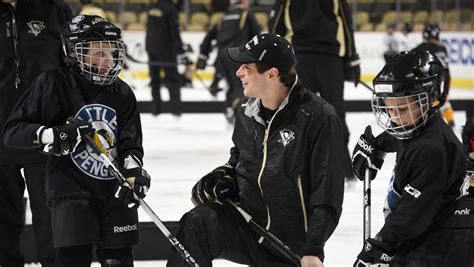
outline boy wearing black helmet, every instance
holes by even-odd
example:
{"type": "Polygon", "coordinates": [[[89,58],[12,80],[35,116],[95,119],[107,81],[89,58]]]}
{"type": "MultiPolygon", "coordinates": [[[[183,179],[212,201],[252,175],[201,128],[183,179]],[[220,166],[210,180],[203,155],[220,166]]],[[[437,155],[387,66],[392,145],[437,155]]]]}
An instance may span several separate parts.
{"type": "Polygon", "coordinates": [[[68,66],[43,73],[34,81],[8,119],[5,130],[5,142],[7,146],[25,149],[35,149],[49,156],[46,172],[47,180],[47,196],[52,215],[54,243],[58,251],[56,266],[90,266],[92,258],[92,247],[96,245],[96,255],[102,266],[133,266],[133,258],[131,246],[138,242],[138,219],[135,202],[135,198],[143,198],[150,184],[150,177],[142,168],[143,151],[141,126],[135,98],[129,86],[117,77],[123,66],[124,50],[120,29],[99,16],[80,15],[73,18],[62,31],[62,37],[65,59],[68,66]],[[135,177],[132,187],[135,193],[117,183],[115,177],[82,140],[87,135],[92,137],[110,159],[118,165],[126,177],[135,177]]]}
{"type": "Polygon", "coordinates": [[[385,152],[397,152],[396,161],[384,208],[385,224],[374,238],[368,238],[354,265],[359,267],[379,263],[386,263],[394,266],[472,266],[474,262],[472,251],[474,244],[474,231],[471,217],[466,210],[472,209],[474,202],[457,200],[462,197],[460,191],[465,175],[465,162],[461,143],[447,124],[443,122],[435,103],[441,101],[444,76],[444,69],[440,61],[432,54],[426,51],[420,52],[403,52],[392,58],[375,78],[372,105],[376,120],[384,132],[375,138],[372,134],[369,126],[359,140],[353,152],[353,162],[354,172],[360,179],[364,178],[365,169],[369,168],[372,180],[383,163],[385,152]]]}

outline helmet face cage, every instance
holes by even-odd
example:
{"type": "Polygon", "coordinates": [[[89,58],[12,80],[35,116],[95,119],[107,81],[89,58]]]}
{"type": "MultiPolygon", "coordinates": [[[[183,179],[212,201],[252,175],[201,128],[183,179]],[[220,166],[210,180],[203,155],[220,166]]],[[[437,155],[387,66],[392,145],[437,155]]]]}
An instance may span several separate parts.
{"type": "Polygon", "coordinates": [[[79,42],[74,44],[75,59],[76,59],[82,75],[95,84],[101,86],[106,86],[111,84],[115,81],[123,67],[124,63],[125,47],[123,41],[119,40],[110,40],[108,41],[99,41],[79,42]]]}
{"type": "Polygon", "coordinates": [[[372,100],[372,108],[378,125],[385,131],[394,137],[401,140],[409,139],[418,133],[422,127],[426,124],[429,116],[430,104],[428,92],[421,92],[416,94],[396,97],[383,95],[374,94],[372,100]]]}

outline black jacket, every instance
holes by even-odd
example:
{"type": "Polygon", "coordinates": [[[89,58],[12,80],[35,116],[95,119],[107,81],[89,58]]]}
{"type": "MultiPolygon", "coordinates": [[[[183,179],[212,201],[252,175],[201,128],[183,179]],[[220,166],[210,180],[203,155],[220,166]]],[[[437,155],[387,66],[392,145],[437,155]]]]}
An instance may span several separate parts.
{"type": "Polygon", "coordinates": [[[180,35],[179,28],[178,11],[174,4],[169,0],[159,0],[158,2],[151,4],[148,14],[146,37],[146,50],[148,54],[153,54],[159,61],[172,62],[176,62],[178,54],[184,53],[182,41],[180,35]]]}
{"type": "Polygon", "coordinates": [[[409,140],[403,141],[397,153],[396,164],[385,206],[385,224],[378,234],[382,241],[387,243],[394,248],[406,249],[407,244],[416,247],[429,235],[440,228],[452,210],[455,201],[460,195],[460,190],[465,174],[465,159],[463,154],[462,145],[451,129],[442,119],[437,112],[428,122],[426,128],[416,136],[409,140]]]}
{"type": "Polygon", "coordinates": [[[341,214],[344,186],[344,176],[341,158],[343,151],[341,123],[331,106],[325,100],[303,88],[300,84],[295,82],[289,95],[267,125],[260,114],[260,100],[252,98],[246,101],[237,109],[233,140],[235,146],[231,150],[231,156],[229,163],[236,167],[237,179],[239,186],[242,207],[253,216],[258,223],[268,229],[288,246],[301,255],[316,255],[324,259],[323,246],[334,230],[341,214]]]}
{"type": "Polygon", "coordinates": [[[269,28],[270,32],[279,34],[290,40],[296,53],[324,53],[349,58],[353,57],[356,53],[351,16],[346,0],[277,0],[270,15],[269,28]]]}
{"type": "Polygon", "coordinates": [[[240,5],[236,5],[229,8],[229,10],[223,17],[221,21],[220,21],[209,30],[202,42],[200,46],[200,54],[207,57],[212,50],[213,46],[212,43],[214,39],[219,50],[224,50],[229,47],[236,47],[244,44],[250,40],[251,38],[260,33],[261,29],[252,12],[240,5]]]}
{"type": "Polygon", "coordinates": [[[0,2],[0,127],[0,162],[5,163],[36,162],[45,159],[37,153],[27,152],[6,148],[3,142],[3,127],[8,115],[30,84],[41,72],[56,68],[62,63],[62,52],[60,34],[63,26],[73,15],[70,9],[63,1],[43,0],[18,0],[14,9],[11,4],[0,2]],[[16,53],[14,43],[15,38],[13,16],[16,20],[17,39],[18,43],[16,53]],[[17,70],[20,83],[16,89],[15,82],[17,70]],[[19,67],[15,64],[15,59],[19,59],[19,67]]]}
{"type": "MultiPolygon", "coordinates": [[[[105,131],[110,138],[110,158],[118,162],[118,166],[123,166],[123,159],[130,154],[141,160],[143,156],[141,124],[135,97],[129,86],[118,78],[112,85],[105,87],[95,86],[79,74],[65,67],[43,73],[36,79],[10,115],[5,128],[5,144],[11,147],[34,150],[33,141],[36,137],[37,130],[42,126],[51,127],[65,124],[70,116],[91,122],[96,131],[105,131]]],[[[83,142],[74,153],[64,156],[49,156],[46,168],[47,190],[48,201],[59,198],[88,198],[99,197],[105,194],[111,194],[117,180],[83,142]]]]}

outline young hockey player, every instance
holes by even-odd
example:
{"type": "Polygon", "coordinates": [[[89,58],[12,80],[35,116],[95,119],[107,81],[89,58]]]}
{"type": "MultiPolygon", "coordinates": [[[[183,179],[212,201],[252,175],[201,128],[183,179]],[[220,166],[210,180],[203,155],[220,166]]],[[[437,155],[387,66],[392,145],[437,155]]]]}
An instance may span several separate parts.
{"type": "MultiPolygon", "coordinates": [[[[212,266],[212,260],[219,257],[254,266],[295,266],[270,245],[268,241],[254,232],[233,206],[219,203],[228,198],[240,202],[240,206],[253,217],[258,224],[267,229],[295,252],[302,256],[301,266],[323,267],[325,243],[337,226],[341,212],[344,187],[343,163],[340,159],[343,154],[342,131],[341,123],[332,106],[320,97],[304,88],[299,82],[294,68],[296,61],[292,47],[285,38],[268,33],[257,35],[242,47],[227,48],[228,56],[234,61],[241,64],[236,73],[242,82],[244,95],[249,98],[238,106],[233,136],[234,147],[230,151],[230,158],[227,164],[217,168],[199,180],[192,190],[192,200],[197,206],[182,217],[177,237],[202,267],[212,266]]],[[[186,266],[182,259],[175,250],[168,262],[168,266],[186,266]]]]}
{"type": "Polygon", "coordinates": [[[383,163],[385,152],[397,152],[395,165],[391,179],[384,208],[385,222],[382,228],[374,238],[368,238],[354,265],[358,267],[370,264],[385,263],[395,266],[423,266],[427,267],[442,266],[474,266],[474,228],[469,213],[461,210],[472,208],[473,201],[459,201],[461,186],[465,177],[465,158],[463,154],[462,145],[448,125],[444,123],[434,103],[442,99],[442,88],[444,77],[444,67],[437,57],[426,51],[420,52],[402,52],[391,59],[377,75],[374,81],[374,91],[372,106],[377,123],[385,131],[374,139],[369,126],[360,138],[353,152],[353,162],[354,172],[360,179],[364,179],[365,170],[369,168],[372,180],[383,163]]]}
{"type": "Polygon", "coordinates": [[[46,169],[47,189],[47,196],[52,215],[52,222],[54,242],[58,252],[56,266],[90,266],[94,244],[98,261],[104,266],[133,266],[133,256],[131,246],[138,242],[138,219],[136,205],[131,209],[129,203],[144,197],[150,184],[150,177],[142,168],[142,160],[143,154],[141,125],[136,100],[129,86],[117,77],[123,65],[124,49],[120,29],[99,16],[80,15],[73,18],[66,26],[61,34],[67,66],[41,74],[31,85],[8,119],[5,130],[5,142],[7,146],[25,149],[35,149],[49,155],[46,169]],[[135,177],[132,187],[135,195],[126,187],[121,185],[102,162],[82,140],[87,135],[91,136],[109,158],[121,168],[125,177],[135,177]]]}

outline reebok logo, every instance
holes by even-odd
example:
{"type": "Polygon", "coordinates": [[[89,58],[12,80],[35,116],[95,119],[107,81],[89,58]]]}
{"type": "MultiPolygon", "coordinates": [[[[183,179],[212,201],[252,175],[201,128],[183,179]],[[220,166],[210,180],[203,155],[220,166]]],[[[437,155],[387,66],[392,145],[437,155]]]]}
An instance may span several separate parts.
{"type": "Polygon", "coordinates": [[[456,215],[470,215],[470,209],[466,208],[465,209],[459,210],[455,210],[454,213],[456,215]]]}
{"type": "Polygon", "coordinates": [[[380,258],[380,260],[381,260],[385,262],[391,262],[393,260],[393,256],[390,256],[384,253],[383,252],[380,258]]]}
{"type": "Polygon", "coordinates": [[[133,231],[137,231],[138,229],[138,228],[137,224],[131,224],[133,225],[118,226],[114,226],[113,228],[113,232],[116,233],[128,232],[133,231]]]}
{"type": "Polygon", "coordinates": [[[373,153],[373,148],[369,145],[367,143],[364,139],[359,139],[358,141],[358,145],[362,147],[363,149],[364,150],[368,152],[369,153],[373,153]]]}

